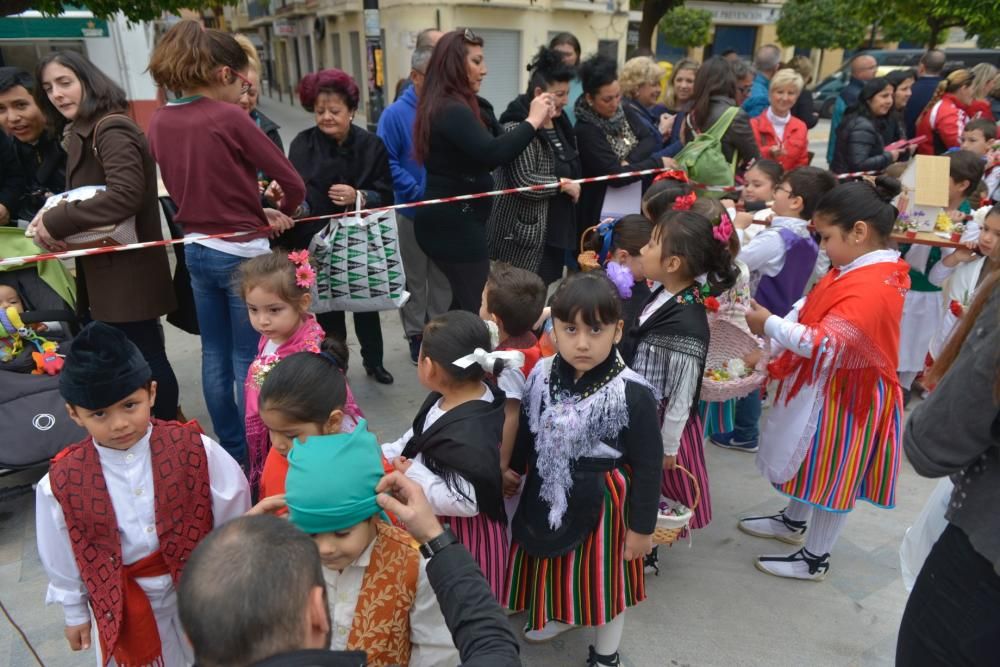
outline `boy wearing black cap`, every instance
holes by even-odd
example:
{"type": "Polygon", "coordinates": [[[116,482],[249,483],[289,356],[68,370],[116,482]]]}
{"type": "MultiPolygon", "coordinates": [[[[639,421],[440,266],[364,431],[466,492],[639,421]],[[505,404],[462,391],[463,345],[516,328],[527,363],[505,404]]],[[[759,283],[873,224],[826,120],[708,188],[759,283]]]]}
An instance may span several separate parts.
{"type": "Polygon", "coordinates": [[[50,581],[45,602],[63,604],[66,625],[65,634],[73,651],[90,648],[92,618],[98,627],[99,664],[123,667],[190,665],[194,660],[178,619],[175,587],[189,554],[214,527],[248,511],[250,497],[248,484],[238,464],[219,445],[188,425],[150,420],[157,386],[140,351],[118,329],[97,321],[84,328],[70,346],[60,378],[60,390],[72,419],[88,431],[90,437],[63,450],[51,463],[49,474],[42,478],[36,489],[36,523],[39,554],[50,581]]]}

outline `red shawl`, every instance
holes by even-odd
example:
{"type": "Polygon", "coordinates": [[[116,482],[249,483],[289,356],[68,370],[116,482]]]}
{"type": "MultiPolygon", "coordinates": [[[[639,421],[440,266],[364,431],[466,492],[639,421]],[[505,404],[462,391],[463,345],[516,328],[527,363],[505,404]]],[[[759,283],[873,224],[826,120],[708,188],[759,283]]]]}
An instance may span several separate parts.
{"type": "Polygon", "coordinates": [[[900,338],[900,324],[905,294],[910,285],[906,261],[873,263],[854,269],[842,276],[839,268],[829,272],[809,294],[798,320],[810,329],[813,345],[812,355],[807,358],[786,350],[770,363],[769,370],[771,377],[779,381],[778,398],[784,396],[786,403],[806,384],[811,384],[819,379],[822,368],[830,362],[831,371],[825,377],[824,392],[835,379],[838,394],[834,399],[857,419],[865,419],[872,405],[879,378],[890,384],[898,384],[896,373],[900,338]]]}

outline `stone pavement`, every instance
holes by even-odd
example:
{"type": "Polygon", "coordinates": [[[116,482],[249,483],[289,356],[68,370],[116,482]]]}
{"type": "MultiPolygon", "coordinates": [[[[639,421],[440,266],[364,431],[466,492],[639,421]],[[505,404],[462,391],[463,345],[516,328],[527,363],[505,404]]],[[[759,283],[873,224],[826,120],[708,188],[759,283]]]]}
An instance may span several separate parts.
{"type": "MultiPolygon", "coordinates": [[[[661,574],[647,579],[648,600],[628,612],[621,657],[625,667],[700,666],[893,665],[896,632],[907,595],[899,578],[898,545],[935,483],[918,477],[904,461],[897,491],[898,508],[886,512],[862,503],[853,514],[833,554],[830,576],[822,583],[787,581],[757,572],[751,561],[756,554],[791,552],[786,545],[745,536],[735,528],[737,517],[781,509],[782,500],[757,473],[751,456],[707,446],[706,455],[712,483],[714,522],[693,536],[692,541],[661,550],[661,574]]],[[[0,502],[0,599],[50,667],[94,665],[93,654],[70,653],[63,637],[61,610],[44,606],[46,579],[36,552],[33,497],[0,502]]],[[[377,385],[363,374],[353,333],[349,334],[354,359],[347,379],[380,441],[397,438],[407,427],[426,394],[416,380],[396,313],[381,314],[386,345],[385,365],[397,377],[394,386],[377,385]]],[[[199,344],[197,339],[165,324],[169,354],[179,378],[183,407],[188,417],[210,425],[201,395],[199,344]]],[[[523,661],[529,667],[583,666],[594,633],[581,628],[543,646],[523,646],[523,661]]],[[[0,667],[26,667],[36,664],[9,624],[0,618],[0,667]]],[[[302,111],[264,99],[262,109],[282,126],[286,147],[297,131],[309,126],[311,118],[302,111]]],[[[0,487],[38,480],[41,470],[0,479],[0,487]]],[[[510,619],[516,629],[524,623],[523,615],[510,619]]]]}

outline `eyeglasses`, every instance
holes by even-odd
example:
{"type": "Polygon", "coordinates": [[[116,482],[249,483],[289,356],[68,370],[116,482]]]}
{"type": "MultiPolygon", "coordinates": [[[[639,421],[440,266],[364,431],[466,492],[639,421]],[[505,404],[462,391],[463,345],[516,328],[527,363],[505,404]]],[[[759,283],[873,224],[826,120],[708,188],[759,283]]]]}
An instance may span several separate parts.
{"type": "Polygon", "coordinates": [[[235,70],[231,70],[236,77],[242,81],[241,89],[240,91],[241,95],[250,93],[253,89],[253,85],[251,81],[247,78],[235,70]]]}
{"type": "Polygon", "coordinates": [[[484,42],[482,38],[475,33],[471,29],[465,28],[463,35],[463,39],[470,44],[475,45],[482,46],[484,42]]]}
{"type": "Polygon", "coordinates": [[[775,188],[775,192],[780,191],[784,193],[788,196],[790,197],[794,196],[794,194],[792,188],[788,187],[780,187],[780,186],[775,188]]]}

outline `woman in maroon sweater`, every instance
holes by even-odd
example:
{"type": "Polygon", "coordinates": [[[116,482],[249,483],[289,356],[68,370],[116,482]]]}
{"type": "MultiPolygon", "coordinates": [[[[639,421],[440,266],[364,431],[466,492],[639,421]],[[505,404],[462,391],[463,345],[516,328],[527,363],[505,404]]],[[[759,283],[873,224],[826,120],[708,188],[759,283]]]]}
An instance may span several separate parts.
{"type": "Polygon", "coordinates": [[[300,206],[305,194],[303,182],[290,162],[237,104],[242,92],[249,87],[247,55],[231,35],[203,27],[195,21],[184,20],[169,30],[155,49],[148,69],[158,85],[182,95],[154,113],[148,132],[149,147],[160,168],[164,184],[179,208],[174,218],[188,236],[239,231],[248,233],[238,238],[201,240],[186,245],[184,250],[192,284],[202,343],[202,381],[206,402],[218,440],[240,462],[245,456],[242,385],[256,352],[259,337],[250,324],[246,307],[233,285],[233,274],[243,260],[270,252],[268,238],[288,229],[294,224],[289,216],[300,206]],[[257,180],[258,168],[280,183],[284,196],[277,209],[262,209],[257,180]]]}

